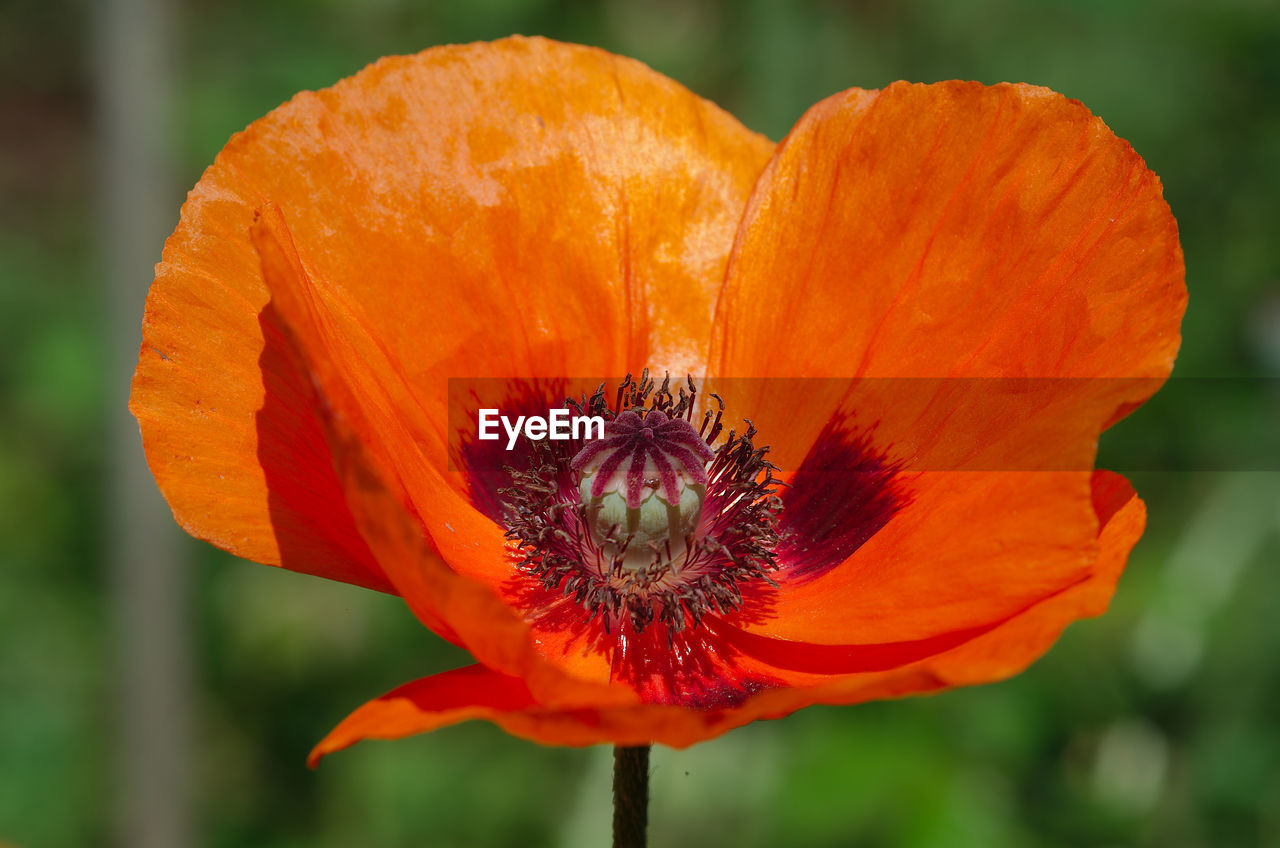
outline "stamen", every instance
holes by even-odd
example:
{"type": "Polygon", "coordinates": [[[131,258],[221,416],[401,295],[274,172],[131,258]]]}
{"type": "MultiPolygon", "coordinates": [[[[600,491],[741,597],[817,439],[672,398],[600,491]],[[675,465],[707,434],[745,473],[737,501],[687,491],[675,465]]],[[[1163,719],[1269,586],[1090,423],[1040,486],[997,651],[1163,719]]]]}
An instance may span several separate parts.
{"type": "Polygon", "coordinates": [[[581,604],[589,621],[600,616],[607,631],[625,614],[637,631],[658,620],[674,631],[697,625],[705,614],[726,612],[743,604],[742,586],[754,581],[772,583],[768,573],[776,569],[777,519],[781,506],[766,448],[755,447],[753,425],[741,436],[731,431],[719,447],[711,447],[723,431],[724,402],[714,395],[718,409],[705,412],[699,430],[690,423],[697,390],[691,378],[672,391],[669,377],[658,386],[645,371],[637,382],[630,375],[619,385],[610,408],[602,384],[591,397],[566,401],[577,412],[606,418],[604,437],[564,449],[565,442],[536,442],[529,469],[510,471],[514,485],[500,492],[506,506],[507,536],[515,545],[518,568],[543,586],[581,604]]]}

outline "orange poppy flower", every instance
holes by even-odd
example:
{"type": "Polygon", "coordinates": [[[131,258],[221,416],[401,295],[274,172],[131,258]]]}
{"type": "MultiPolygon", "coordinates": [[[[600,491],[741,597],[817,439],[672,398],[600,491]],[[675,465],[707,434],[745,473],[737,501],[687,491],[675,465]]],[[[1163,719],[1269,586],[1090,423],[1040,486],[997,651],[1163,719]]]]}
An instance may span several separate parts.
{"type": "Polygon", "coordinates": [[[364,738],[394,738],[477,717],[541,743],[691,744],[758,718],[778,717],[810,704],[844,704],[1002,679],[1028,666],[1073,619],[1102,613],[1144,522],[1144,505],[1120,476],[1092,470],[1097,434],[1150,396],[1172,369],[1186,297],[1177,232],[1156,176],[1084,106],[1040,87],[953,82],[845,91],[814,105],[778,147],[646,66],[590,48],[518,38],[384,59],[328,90],[301,94],[233,138],[191,193],[156,272],[131,399],[154,476],[187,531],[247,559],[399,594],[425,626],[474,654],[477,664],[412,682],[357,709],[316,748],[312,760],[364,738]],[[559,406],[566,395],[609,422],[603,441],[525,442],[512,454],[474,438],[478,405],[514,412],[559,406]],[[584,377],[643,373],[678,375],[670,387],[634,379],[593,394],[584,377]]]}

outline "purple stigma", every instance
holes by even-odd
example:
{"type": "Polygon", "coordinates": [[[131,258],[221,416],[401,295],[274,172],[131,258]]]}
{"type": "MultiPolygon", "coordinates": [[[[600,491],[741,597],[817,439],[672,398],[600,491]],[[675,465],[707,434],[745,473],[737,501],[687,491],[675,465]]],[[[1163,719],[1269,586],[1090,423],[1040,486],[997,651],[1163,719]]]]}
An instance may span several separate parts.
{"type": "Polygon", "coordinates": [[[595,475],[591,483],[590,495],[594,498],[602,497],[607,491],[618,491],[624,494],[628,508],[639,508],[643,489],[655,485],[669,504],[679,504],[684,485],[707,486],[706,464],[714,458],[714,453],[690,423],[682,418],[670,418],[661,410],[649,410],[643,418],[633,410],[626,410],[605,425],[603,437],[587,444],[572,458],[571,467],[580,472],[589,467],[595,475]]]}

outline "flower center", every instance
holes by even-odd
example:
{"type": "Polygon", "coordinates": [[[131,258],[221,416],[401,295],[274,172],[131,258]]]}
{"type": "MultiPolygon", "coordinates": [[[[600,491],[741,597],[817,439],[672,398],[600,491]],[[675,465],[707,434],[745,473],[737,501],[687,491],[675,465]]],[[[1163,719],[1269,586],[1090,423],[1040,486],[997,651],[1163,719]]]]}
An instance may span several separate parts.
{"type": "Polygon", "coordinates": [[[586,444],[571,461],[571,467],[580,474],[579,495],[593,540],[624,568],[635,572],[660,558],[674,561],[688,550],[688,541],[696,531],[705,501],[707,478],[706,466],[715,454],[687,420],[668,417],[661,409],[650,409],[642,416],[631,409],[620,413],[605,425],[604,437],[586,444]]]}
{"type": "Polygon", "coordinates": [[[567,402],[581,414],[605,417],[604,436],[591,441],[534,443],[529,469],[511,469],[513,485],[502,490],[509,539],[515,544],[517,567],[559,597],[570,597],[583,608],[588,621],[600,616],[607,631],[627,619],[637,631],[658,620],[677,631],[698,624],[705,613],[722,613],[742,605],[744,588],[755,582],[770,582],[768,573],[776,569],[777,519],[780,508],[772,466],[765,458],[768,449],[755,447],[753,426],[741,434],[724,430],[722,401],[693,425],[696,390],[691,380],[673,392],[668,380],[657,386],[645,373],[638,382],[624,380],[611,407],[601,386],[592,397],[567,402]]]}

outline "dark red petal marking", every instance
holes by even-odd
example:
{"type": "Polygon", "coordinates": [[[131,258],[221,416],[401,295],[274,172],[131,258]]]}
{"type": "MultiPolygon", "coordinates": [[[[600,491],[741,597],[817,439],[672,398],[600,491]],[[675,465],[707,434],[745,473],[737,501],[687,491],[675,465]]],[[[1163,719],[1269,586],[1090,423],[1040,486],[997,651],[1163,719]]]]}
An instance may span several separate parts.
{"type": "MultiPolygon", "coordinates": [[[[555,634],[549,642],[565,646],[562,650],[598,653],[609,657],[612,679],[630,685],[645,703],[676,705],[708,709],[733,707],[760,690],[784,684],[758,668],[745,670],[736,660],[742,653],[714,630],[687,626],[677,631],[658,620],[639,630],[627,619],[608,629],[602,617],[587,618],[573,597],[531,581],[514,579],[504,587],[510,599],[524,610],[535,633],[555,634]]],[[[767,609],[768,597],[755,597],[752,604],[758,609],[767,609]]],[[[772,587],[762,586],[752,594],[773,592],[772,587]]]]}
{"type": "MultiPolygon", "coordinates": [[[[451,457],[454,466],[467,473],[468,493],[473,505],[482,513],[501,525],[504,521],[504,509],[499,490],[512,485],[512,477],[506,469],[510,467],[525,468],[530,464],[532,447],[527,439],[519,438],[511,451],[506,450],[507,436],[499,426],[500,439],[479,441],[476,426],[478,409],[491,405],[472,398],[468,408],[450,422],[457,426],[451,457]]],[[[517,416],[546,415],[548,410],[564,406],[566,391],[563,381],[539,381],[511,380],[502,402],[495,404],[502,414],[513,419],[517,416]]]]}
{"type": "Polygon", "coordinates": [[[825,427],[781,496],[783,505],[779,528],[782,538],[777,548],[780,581],[807,581],[819,577],[844,561],[910,502],[903,471],[872,446],[868,435],[854,430],[846,418],[833,418],[825,427]]]}
{"type": "Polygon", "coordinates": [[[835,675],[881,671],[900,667],[950,650],[998,627],[1004,620],[915,640],[857,645],[824,645],[779,639],[743,631],[724,622],[713,622],[710,617],[704,621],[704,626],[715,626],[727,644],[746,655],[753,657],[779,669],[815,674],[835,675]]]}
{"type": "Polygon", "coordinates": [[[628,622],[618,634],[612,661],[613,679],[625,682],[635,689],[645,703],[676,705],[708,710],[734,708],[755,693],[784,685],[784,681],[756,670],[746,670],[736,660],[740,653],[705,621],[701,626],[672,631],[664,624],[646,627],[638,633],[628,622]]]}
{"type": "Polygon", "coordinates": [[[500,710],[514,710],[532,707],[535,703],[523,679],[511,677],[494,672],[485,666],[477,664],[443,672],[405,684],[382,696],[383,700],[406,698],[426,711],[435,712],[477,706],[500,710]]]}

